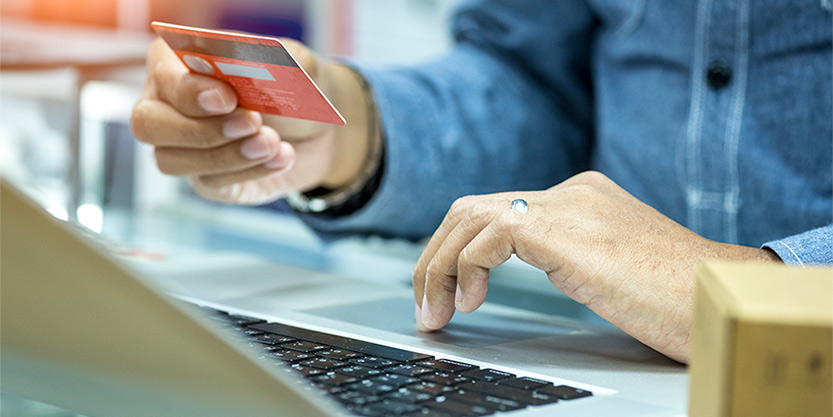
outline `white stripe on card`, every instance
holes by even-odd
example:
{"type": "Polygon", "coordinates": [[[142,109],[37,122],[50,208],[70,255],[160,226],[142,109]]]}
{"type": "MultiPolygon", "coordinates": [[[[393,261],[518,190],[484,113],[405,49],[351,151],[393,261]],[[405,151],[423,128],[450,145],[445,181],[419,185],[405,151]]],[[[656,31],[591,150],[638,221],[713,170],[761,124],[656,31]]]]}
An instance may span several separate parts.
{"type": "Polygon", "coordinates": [[[254,67],[236,64],[219,62],[215,62],[215,64],[224,75],[239,76],[270,81],[276,81],[267,68],[258,67],[254,67]]]}

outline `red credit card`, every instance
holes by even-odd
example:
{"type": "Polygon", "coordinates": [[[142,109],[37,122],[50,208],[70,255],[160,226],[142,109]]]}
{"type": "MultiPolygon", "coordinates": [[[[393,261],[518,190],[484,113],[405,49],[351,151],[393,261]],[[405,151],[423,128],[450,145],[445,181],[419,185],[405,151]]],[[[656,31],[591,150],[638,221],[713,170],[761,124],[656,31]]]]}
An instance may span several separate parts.
{"type": "Polygon", "coordinates": [[[192,72],[217,78],[231,85],[238,97],[238,104],[242,107],[259,112],[295,118],[344,125],[346,121],[280,41],[274,38],[182,26],[153,21],[152,26],[157,33],[174,51],[180,59],[192,72]]]}

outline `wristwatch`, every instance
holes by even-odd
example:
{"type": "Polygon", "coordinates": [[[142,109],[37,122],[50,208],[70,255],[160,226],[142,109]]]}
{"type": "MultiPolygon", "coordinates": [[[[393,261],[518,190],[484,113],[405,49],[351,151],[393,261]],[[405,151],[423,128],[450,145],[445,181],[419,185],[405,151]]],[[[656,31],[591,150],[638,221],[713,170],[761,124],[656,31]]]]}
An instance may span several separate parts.
{"type": "Polygon", "coordinates": [[[334,216],[350,214],[360,208],[373,196],[381,181],[384,162],[384,142],[380,130],[380,123],[376,116],[377,111],[372,88],[363,76],[354,68],[348,65],[345,67],[352,71],[360,82],[366,100],[368,119],[368,126],[371,131],[371,147],[360,171],[349,183],[337,189],[330,189],[321,187],[305,192],[291,192],[286,197],[287,203],[296,211],[307,213],[326,213],[334,216]]]}

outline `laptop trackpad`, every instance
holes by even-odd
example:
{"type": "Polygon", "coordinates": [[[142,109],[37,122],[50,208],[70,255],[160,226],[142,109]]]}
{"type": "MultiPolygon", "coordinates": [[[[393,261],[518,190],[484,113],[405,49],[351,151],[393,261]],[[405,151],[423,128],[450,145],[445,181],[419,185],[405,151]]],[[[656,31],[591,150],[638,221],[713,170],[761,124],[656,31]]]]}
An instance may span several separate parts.
{"type": "MultiPolygon", "coordinates": [[[[562,327],[548,320],[538,320],[530,316],[513,317],[479,310],[470,314],[456,313],[451,322],[440,331],[420,335],[422,337],[438,342],[466,348],[477,348],[515,342],[577,331],[567,326],[562,327]]],[[[414,317],[414,299],[396,297],[367,301],[350,304],[306,310],[301,312],[326,318],[410,336],[415,334],[414,317]]]]}

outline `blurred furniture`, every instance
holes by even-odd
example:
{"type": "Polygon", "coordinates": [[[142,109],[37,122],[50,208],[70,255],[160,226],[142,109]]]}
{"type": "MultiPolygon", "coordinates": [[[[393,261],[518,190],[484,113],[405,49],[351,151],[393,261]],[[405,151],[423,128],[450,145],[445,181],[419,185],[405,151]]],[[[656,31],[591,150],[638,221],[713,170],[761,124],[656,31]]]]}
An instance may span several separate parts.
{"type": "Polygon", "coordinates": [[[3,18],[0,22],[0,72],[36,71],[62,69],[70,69],[75,73],[74,93],[72,98],[71,123],[68,133],[69,150],[66,180],[68,191],[67,211],[69,220],[75,220],[82,196],[82,183],[80,167],[81,135],[81,117],[80,92],[86,83],[93,80],[110,80],[118,77],[119,72],[129,68],[142,67],[146,52],[152,37],[149,33],[57,24],[36,23],[29,21],[3,18]]]}

